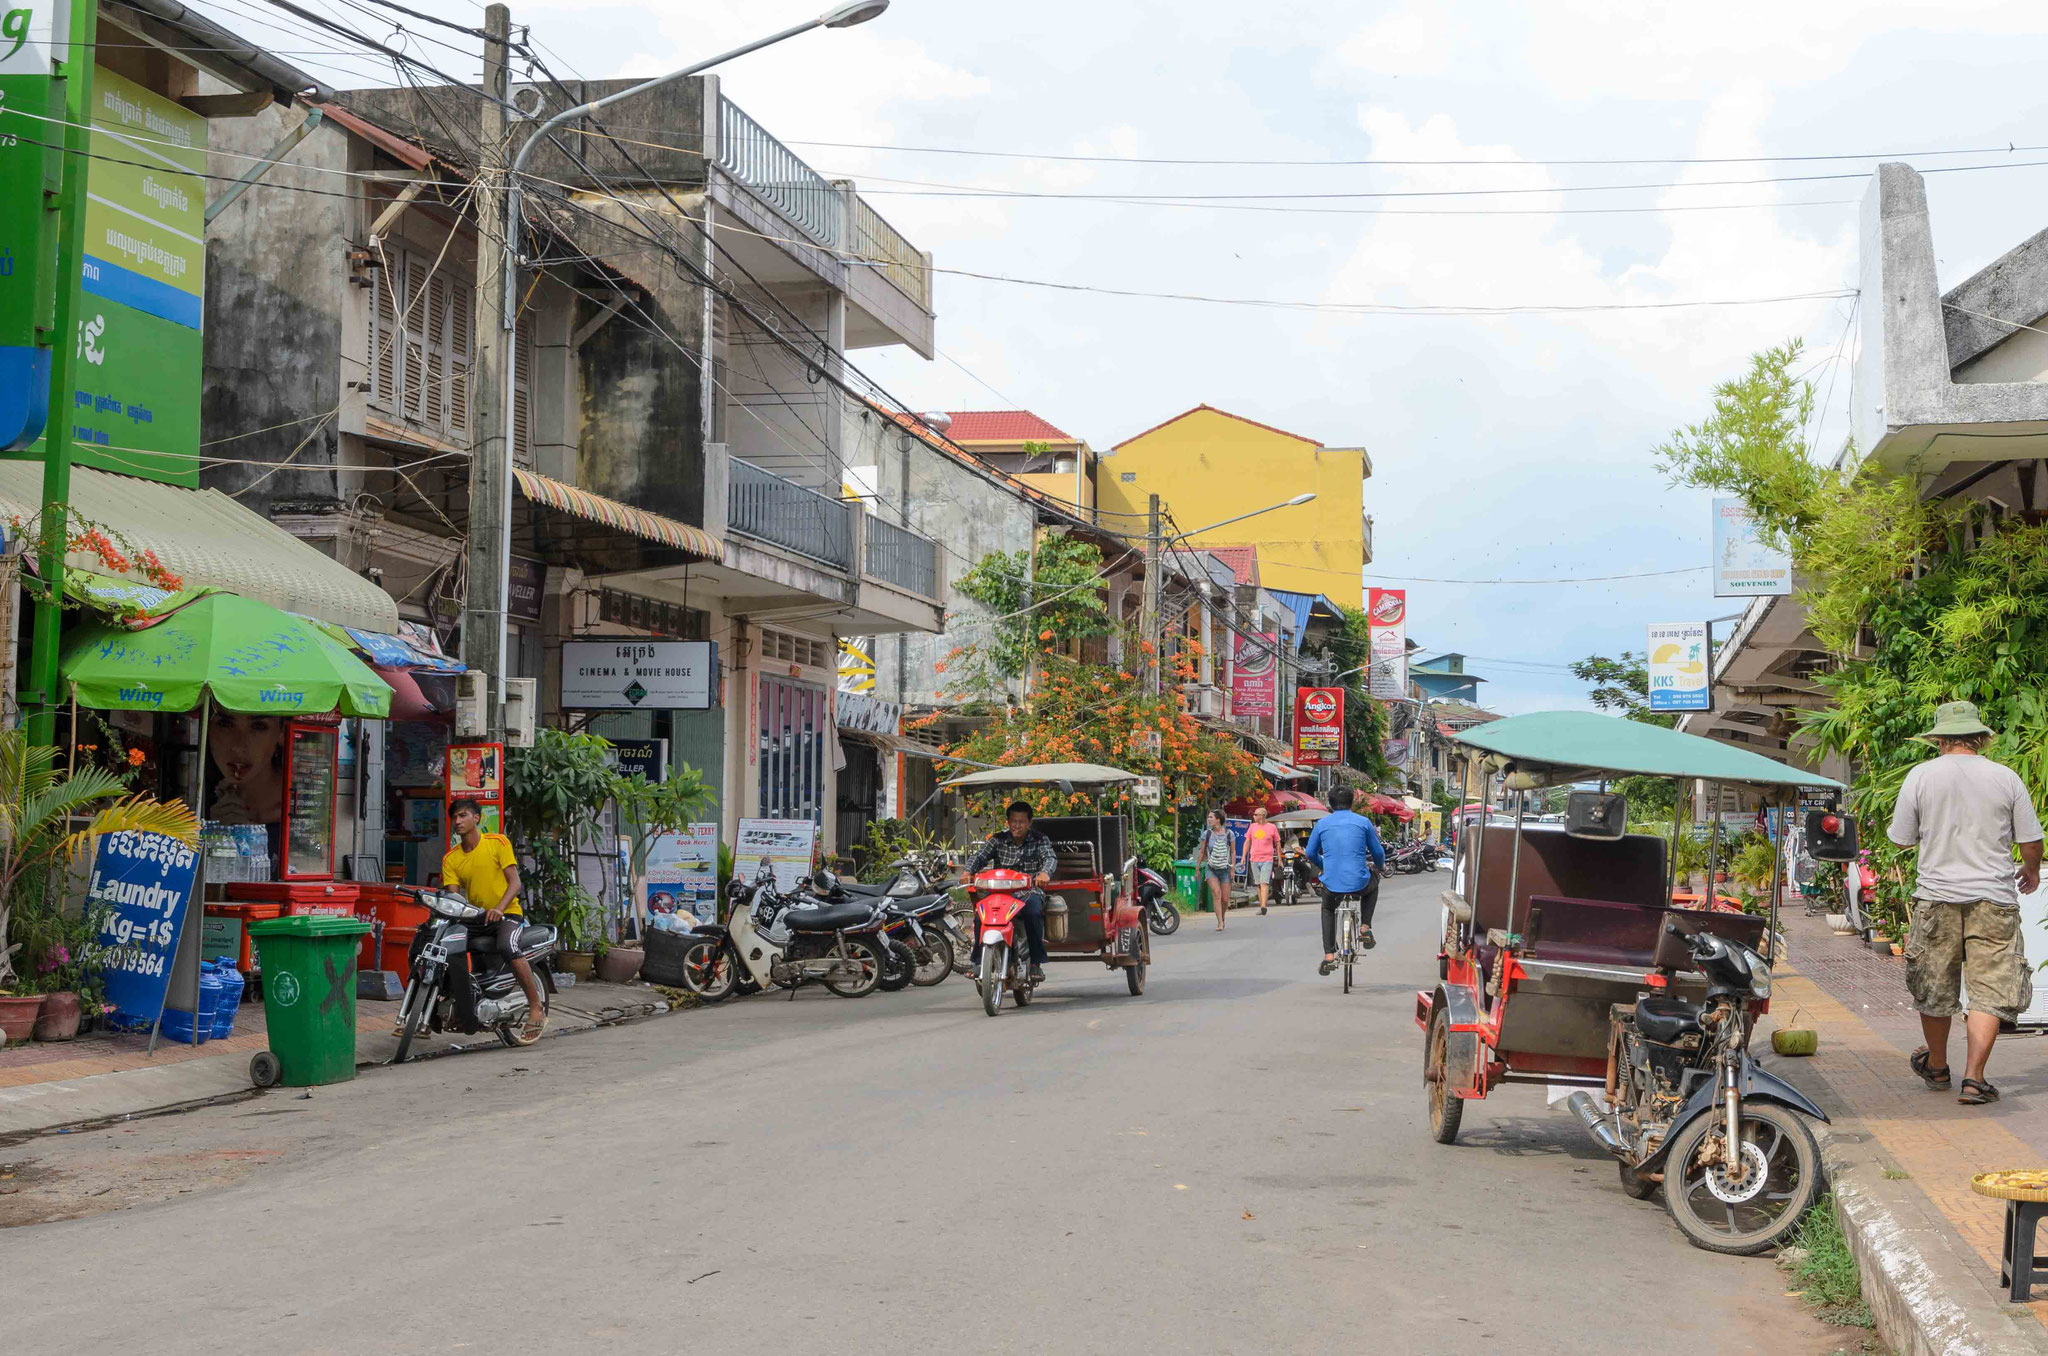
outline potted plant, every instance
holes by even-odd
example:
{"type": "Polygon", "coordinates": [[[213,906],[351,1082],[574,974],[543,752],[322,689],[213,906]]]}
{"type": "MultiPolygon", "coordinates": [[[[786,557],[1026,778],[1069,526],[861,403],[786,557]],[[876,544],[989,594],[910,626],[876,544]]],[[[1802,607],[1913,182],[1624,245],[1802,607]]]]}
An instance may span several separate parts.
{"type": "MultiPolygon", "coordinates": [[[[649,782],[641,773],[612,777],[612,798],[618,810],[620,828],[629,844],[629,892],[636,917],[647,894],[646,872],[649,855],[660,836],[680,831],[715,801],[701,774],[686,763],[678,765],[663,782],[649,782]]],[[[646,957],[643,947],[618,945],[606,947],[597,958],[597,977],[609,983],[629,983],[637,976],[646,957]]]]}
{"type": "MultiPolygon", "coordinates": [[[[83,849],[107,834],[130,830],[162,834],[188,844],[197,844],[199,827],[189,806],[129,793],[124,776],[90,764],[59,775],[56,748],[29,744],[23,731],[0,729],[0,1028],[8,1041],[27,1039],[43,1006],[45,982],[20,964],[38,965],[49,956],[52,938],[61,944],[66,936],[59,895],[66,867],[83,849]],[[82,828],[71,829],[72,818],[90,815],[82,828]],[[24,955],[30,942],[36,943],[33,955],[24,955]]],[[[74,951],[97,968],[97,953],[65,945],[66,958],[57,966],[72,965],[74,951]]]]}
{"type": "Polygon", "coordinates": [[[523,902],[531,920],[556,926],[564,947],[556,967],[582,980],[592,977],[593,945],[603,932],[600,908],[578,881],[575,852],[593,833],[598,813],[611,794],[613,780],[609,742],[594,734],[542,728],[532,747],[507,750],[506,829],[522,851],[523,902]]]}

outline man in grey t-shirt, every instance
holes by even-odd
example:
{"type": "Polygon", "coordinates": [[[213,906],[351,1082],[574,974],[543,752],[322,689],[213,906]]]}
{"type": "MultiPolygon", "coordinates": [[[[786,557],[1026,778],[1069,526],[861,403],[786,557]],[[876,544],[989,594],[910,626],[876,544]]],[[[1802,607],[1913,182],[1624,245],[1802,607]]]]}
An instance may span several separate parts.
{"type": "Polygon", "coordinates": [[[1967,981],[1970,1009],[1967,1022],[1965,1073],[1957,1100],[1974,1106],[1996,1101],[2000,1092],[1985,1080],[1985,1065],[2002,1020],[2014,1020],[2031,1002],[2031,982],[2019,928],[2018,897],[2039,887],[2043,830],[2024,782],[2008,768],[1980,755],[1992,734],[1973,703],[1957,701],[1940,706],[1934,727],[1923,736],[1938,746],[1941,755],[1908,770],[1887,835],[1896,845],[1918,848],[1914,911],[1905,949],[1908,989],[1921,1018],[1926,1044],[1911,1056],[1911,1068],[1933,1090],[1947,1089],[1951,1080],[1945,1056],[1951,1024],[1967,981]],[[2022,862],[2016,873],[2012,859],[2016,845],[2022,862]]]}

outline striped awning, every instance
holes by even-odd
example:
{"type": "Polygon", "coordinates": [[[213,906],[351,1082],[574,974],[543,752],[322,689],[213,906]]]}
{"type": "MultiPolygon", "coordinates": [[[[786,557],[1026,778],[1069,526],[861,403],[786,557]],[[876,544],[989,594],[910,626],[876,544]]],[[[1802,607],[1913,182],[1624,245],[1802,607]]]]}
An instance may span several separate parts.
{"type": "Polygon", "coordinates": [[[723,543],[703,529],[610,499],[526,470],[514,468],[516,484],[527,499],[646,540],[657,542],[713,562],[723,558],[723,543]]]}

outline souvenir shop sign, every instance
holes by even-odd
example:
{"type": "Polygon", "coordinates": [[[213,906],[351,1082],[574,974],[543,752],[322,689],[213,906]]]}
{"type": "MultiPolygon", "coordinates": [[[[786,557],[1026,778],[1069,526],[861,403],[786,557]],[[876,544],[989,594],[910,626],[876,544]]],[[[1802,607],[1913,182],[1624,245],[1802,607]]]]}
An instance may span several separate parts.
{"type": "Polygon", "coordinates": [[[570,710],[710,709],[716,668],[716,646],[710,641],[615,640],[565,642],[561,654],[561,706],[570,710]]]}
{"type": "Polygon", "coordinates": [[[100,839],[87,892],[88,915],[105,911],[98,941],[107,949],[103,965],[107,1000],[123,1026],[152,1026],[164,1008],[173,955],[193,890],[199,858],[198,850],[167,836],[125,830],[100,839]]]}

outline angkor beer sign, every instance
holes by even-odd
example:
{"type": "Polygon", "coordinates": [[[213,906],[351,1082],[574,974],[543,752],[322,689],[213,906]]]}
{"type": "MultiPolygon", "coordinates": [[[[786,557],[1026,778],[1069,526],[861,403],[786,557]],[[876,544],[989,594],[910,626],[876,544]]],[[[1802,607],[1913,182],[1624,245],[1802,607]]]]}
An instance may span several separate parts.
{"type": "Polygon", "coordinates": [[[1301,688],[1295,693],[1294,728],[1294,765],[1303,767],[1338,766],[1344,762],[1344,688],[1301,688]]]}

